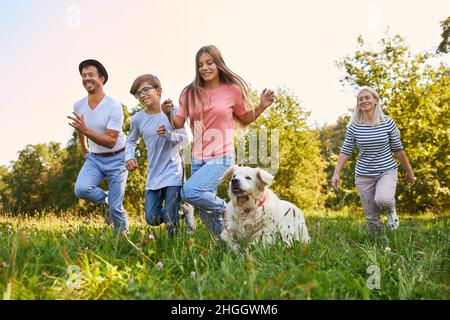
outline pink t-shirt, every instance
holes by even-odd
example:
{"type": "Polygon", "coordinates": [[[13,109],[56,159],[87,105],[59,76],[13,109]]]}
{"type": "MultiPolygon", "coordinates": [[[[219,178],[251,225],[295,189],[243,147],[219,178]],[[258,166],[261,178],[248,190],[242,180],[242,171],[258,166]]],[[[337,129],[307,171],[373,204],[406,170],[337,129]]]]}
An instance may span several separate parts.
{"type": "MultiPolygon", "coordinates": [[[[234,147],[233,143],[234,133],[234,121],[233,114],[238,116],[243,114],[247,111],[245,105],[241,90],[235,85],[230,85],[224,84],[217,88],[210,90],[205,90],[205,94],[203,97],[203,127],[200,117],[202,107],[200,102],[196,97],[195,102],[195,118],[194,115],[194,108],[191,102],[189,109],[189,121],[191,129],[193,133],[193,156],[197,159],[207,159],[227,156],[233,153],[234,147]]],[[[186,118],[186,93],[180,99],[180,107],[176,115],[181,117],[186,118]]]]}

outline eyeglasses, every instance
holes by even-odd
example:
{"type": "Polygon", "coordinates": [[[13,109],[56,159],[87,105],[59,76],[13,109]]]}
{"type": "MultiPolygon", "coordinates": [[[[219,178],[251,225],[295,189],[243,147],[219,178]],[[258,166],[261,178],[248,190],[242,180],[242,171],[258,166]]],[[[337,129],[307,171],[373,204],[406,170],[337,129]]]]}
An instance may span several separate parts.
{"type": "Polygon", "coordinates": [[[155,88],[151,86],[146,86],[148,87],[145,87],[141,90],[136,92],[134,95],[135,98],[138,99],[142,96],[140,95],[144,95],[150,92],[150,90],[155,89],[155,88]]]}

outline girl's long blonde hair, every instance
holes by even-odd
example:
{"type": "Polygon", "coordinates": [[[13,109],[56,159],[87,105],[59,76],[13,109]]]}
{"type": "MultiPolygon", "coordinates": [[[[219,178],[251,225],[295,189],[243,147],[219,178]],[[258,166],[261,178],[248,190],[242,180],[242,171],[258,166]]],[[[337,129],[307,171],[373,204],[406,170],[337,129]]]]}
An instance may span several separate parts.
{"type": "Polygon", "coordinates": [[[203,127],[203,111],[205,103],[204,99],[206,96],[206,90],[204,89],[205,83],[199,72],[199,62],[200,56],[204,53],[210,54],[219,71],[220,84],[234,84],[241,90],[245,105],[248,109],[249,103],[249,88],[245,81],[238,75],[228,68],[218,48],[213,45],[207,45],[199,49],[195,58],[195,65],[196,69],[194,81],[184,88],[180,96],[180,101],[184,98],[184,102],[186,105],[187,118],[189,116],[190,106],[192,106],[193,114],[193,120],[201,120],[202,125],[203,127]],[[196,102],[200,102],[200,106],[196,106],[196,102]],[[195,119],[196,116],[200,119],[195,119]]]}
{"type": "Polygon", "coordinates": [[[375,106],[372,112],[374,121],[373,126],[377,126],[384,122],[385,115],[382,110],[380,103],[380,97],[378,93],[372,88],[367,86],[364,86],[359,89],[357,96],[357,100],[355,108],[351,119],[348,124],[348,126],[355,124],[362,124],[364,119],[363,114],[359,108],[358,97],[361,93],[361,92],[366,91],[370,93],[377,101],[375,106]]]}

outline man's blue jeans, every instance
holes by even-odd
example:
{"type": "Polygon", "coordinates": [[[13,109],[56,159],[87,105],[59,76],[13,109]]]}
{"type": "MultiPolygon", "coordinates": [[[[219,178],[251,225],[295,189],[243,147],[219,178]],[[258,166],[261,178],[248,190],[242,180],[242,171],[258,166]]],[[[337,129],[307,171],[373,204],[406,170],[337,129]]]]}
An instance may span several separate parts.
{"type": "Polygon", "coordinates": [[[222,232],[223,226],[223,221],[222,216],[217,213],[224,210],[226,206],[226,202],[222,199],[217,197],[217,188],[224,173],[234,162],[234,155],[229,156],[202,160],[193,158],[191,166],[191,176],[188,181],[184,184],[181,194],[184,201],[200,209],[200,217],[207,227],[213,234],[218,235],[222,232]]]}
{"type": "Polygon", "coordinates": [[[169,225],[168,231],[169,235],[173,235],[179,224],[180,197],[181,186],[170,186],[155,190],[145,190],[145,218],[147,223],[154,226],[160,225],[163,222],[169,225]],[[163,205],[163,200],[164,202],[164,208],[163,205]]]}
{"type": "Polygon", "coordinates": [[[123,152],[113,156],[103,157],[89,153],[85,154],[86,160],[80,171],[76,182],[74,191],[76,196],[100,204],[107,204],[105,200],[108,195],[109,211],[111,215],[114,226],[114,233],[128,231],[128,220],[126,212],[123,206],[123,203],[128,172],[125,166],[125,153],[123,152]],[[97,187],[106,176],[108,179],[109,193],[97,187]]]}

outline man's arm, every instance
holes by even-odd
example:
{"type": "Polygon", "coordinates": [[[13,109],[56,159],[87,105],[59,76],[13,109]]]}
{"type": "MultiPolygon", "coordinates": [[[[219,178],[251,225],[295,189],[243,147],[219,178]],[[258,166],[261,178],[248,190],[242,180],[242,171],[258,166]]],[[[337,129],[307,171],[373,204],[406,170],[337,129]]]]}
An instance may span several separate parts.
{"type": "Polygon", "coordinates": [[[119,131],[117,131],[109,129],[106,130],[105,134],[100,134],[93,131],[89,129],[88,129],[84,132],[81,133],[85,135],[85,136],[97,144],[108,148],[111,149],[115,146],[119,135],[119,131]]]}
{"type": "MultiPolygon", "coordinates": [[[[74,121],[70,125],[77,130],[78,134],[86,137],[94,142],[99,145],[112,149],[116,144],[119,135],[119,131],[108,129],[106,130],[105,134],[101,134],[97,133],[90,129],[86,127],[84,120],[84,116],[78,116],[74,111],[75,118],[68,116],[69,120],[70,119],[74,121]]],[[[83,143],[80,138],[80,142],[83,148],[83,143]]]]}
{"type": "Polygon", "coordinates": [[[78,137],[81,147],[83,154],[89,153],[90,151],[87,145],[87,143],[86,136],[82,134],[77,130],[77,133],[78,137]]]}

